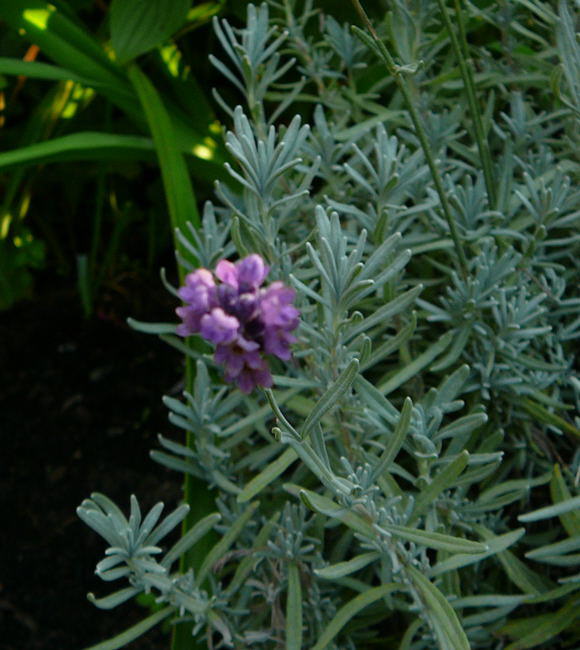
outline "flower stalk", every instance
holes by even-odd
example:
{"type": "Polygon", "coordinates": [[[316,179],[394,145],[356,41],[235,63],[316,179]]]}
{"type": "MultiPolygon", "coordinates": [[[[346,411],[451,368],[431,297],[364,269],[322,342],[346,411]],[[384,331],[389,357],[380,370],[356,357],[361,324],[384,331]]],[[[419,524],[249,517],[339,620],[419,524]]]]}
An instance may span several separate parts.
{"type": "Polygon", "coordinates": [[[383,61],[388,71],[393,77],[402,95],[431,173],[446,221],[458,256],[460,271],[465,278],[468,273],[467,260],[461,242],[456,224],[452,214],[450,205],[435,160],[419,115],[407,84],[403,78],[403,74],[385,45],[378,35],[359,0],[352,0],[353,5],[360,16],[372,39],[371,44],[367,40],[367,36],[363,31],[353,26],[354,33],[369,46],[378,54],[383,61]]]}
{"type": "Polygon", "coordinates": [[[493,170],[487,137],[486,137],[475,92],[475,85],[469,56],[460,0],[454,0],[454,11],[459,33],[459,39],[457,36],[444,0],[437,0],[447,30],[449,34],[453,49],[458,62],[473,122],[475,139],[478,149],[490,208],[495,209],[497,200],[493,175],[493,170]]]}

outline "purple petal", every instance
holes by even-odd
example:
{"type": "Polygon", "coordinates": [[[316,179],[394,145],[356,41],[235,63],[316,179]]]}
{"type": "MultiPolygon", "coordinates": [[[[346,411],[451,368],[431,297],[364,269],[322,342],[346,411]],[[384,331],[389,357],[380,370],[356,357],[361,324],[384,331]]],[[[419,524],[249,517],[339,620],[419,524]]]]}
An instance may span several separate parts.
{"type": "Polygon", "coordinates": [[[269,271],[269,267],[265,264],[263,259],[258,254],[252,254],[237,262],[236,266],[237,272],[237,276],[240,287],[247,289],[255,289],[261,286],[269,271]]]}
{"type": "Polygon", "coordinates": [[[206,269],[199,269],[194,272],[187,275],[185,279],[185,285],[178,290],[178,294],[182,300],[190,305],[196,312],[203,313],[209,310],[216,302],[216,289],[214,280],[212,274],[206,269]]]}
{"type": "Polygon", "coordinates": [[[262,368],[258,369],[244,369],[237,378],[236,382],[241,391],[248,394],[259,385],[268,388],[273,387],[273,379],[266,365],[262,368]]]}
{"type": "Polygon", "coordinates": [[[229,345],[220,345],[216,348],[216,352],[214,358],[217,362],[223,364],[225,368],[227,381],[233,381],[239,374],[242,370],[245,364],[244,357],[238,353],[229,345]]]}
{"type": "Polygon", "coordinates": [[[260,346],[257,342],[248,340],[240,335],[237,340],[237,345],[241,348],[246,352],[253,352],[258,350],[260,346]]]}
{"type": "Polygon", "coordinates": [[[224,259],[219,261],[216,267],[215,272],[216,276],[223,282],[235,288],[239,287],[238,286],[238,272],[234,264],[224,259]]]}
{"type": "Polygon", "coordinates": [[[218,307],[213,309],[210,313],[206,314],[201,318],[200,327],[201,335],[208,340],[216,344],[221,344],[230,343],[235,340],[240,325],[238,319],[225,313],[223,309],[218,307]]]}
{"type": "Polygon", "coordinates": [[[202,314],[199,313],[194,309],[189,306],[175,308],[176,314],[184,321],[176,328],[176,333],[180,336],[185,337],[198,332],[200,328],[200,321],[202,314]]]}
{"type": "Polygon", "coordinates": [[[295,292],[292,288],[286,287],[282,282],[275,282],[264,291],[260,301],[261,317],[266,326],[282,327],[288,330],[294,330],[298,325],[300,312],[292,303],[295,297],[295,292]]]}
{"type": "Polygon", "coordinates": [[[223,364],[226,370],[226,379],[231,382],[238,376],[244,367],[260,367],[265,363],[258,352],[259,346],[257,342],[245,340],[242,336],[237,336],[235,340],[228,345],[218,345],[214,357],[217,362],[223,364]]]}
{"type": "Polygon", "coordinates": [[[269,354],[272,354],[283,360],[289,360],[291,357],[290,344],[295,342],[298,340],[292,334],[280,328],[266,330],[264,334],[264,351],[269,354]]]}

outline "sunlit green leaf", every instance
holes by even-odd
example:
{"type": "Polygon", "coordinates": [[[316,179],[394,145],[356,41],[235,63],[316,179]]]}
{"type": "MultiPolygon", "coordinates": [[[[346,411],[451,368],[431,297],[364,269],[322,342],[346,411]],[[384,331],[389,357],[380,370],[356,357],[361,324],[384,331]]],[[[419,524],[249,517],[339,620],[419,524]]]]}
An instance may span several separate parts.
{"type": "Polygon", "coordinates": [[[113,47],[120,62],[125,63],[144,53],[163,42],[184,24],[189,9],[191,5],[191,0],[113,0],[110,9],[111,38],[113,47]]]}

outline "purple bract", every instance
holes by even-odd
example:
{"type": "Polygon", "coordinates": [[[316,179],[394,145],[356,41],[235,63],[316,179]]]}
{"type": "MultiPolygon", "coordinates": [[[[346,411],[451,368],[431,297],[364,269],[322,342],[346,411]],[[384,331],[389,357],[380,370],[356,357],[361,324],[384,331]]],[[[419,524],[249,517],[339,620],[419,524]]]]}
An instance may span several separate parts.
{"type": "Polygon", "coordinates": [[[297,340],[291,333],[299,325],[299,311],[293,304],[296,291],[280,282],[274,282],[269,287],[261,288],[269,270],[261,256],[254,254],[234,263],[222,259],[216,266],[215,275],[206,269],[199,269],[185,276],[185,285],[177,292],[186,305],[175,309],[182,322],[177,328],[177,333],[182,337],[197,334],[216,345],[215,360],[225,367],[226,381],[235,382],[243,392],[249,393],[257,386],[272,387],[273,380],[264,354],[271,354],[283,360],[291,359],[290,345],[297,340]]]}

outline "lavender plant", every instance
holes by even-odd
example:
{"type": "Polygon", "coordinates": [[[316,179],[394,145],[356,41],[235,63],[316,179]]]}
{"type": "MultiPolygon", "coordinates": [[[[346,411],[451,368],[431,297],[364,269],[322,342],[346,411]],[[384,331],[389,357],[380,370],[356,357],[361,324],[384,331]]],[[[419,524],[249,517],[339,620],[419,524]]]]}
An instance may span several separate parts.
{"type": "Polygon", "coordinates": [[[368,30],[351,29],[315,9],[312,1],[285,0],[248,8],[245,28],[215,18],[215,31],[226,55],[211,61],[245,101],[232,109],[219,94],[216,98],[233,123],[225,138],[233,162],[226,167],[235,184],[217,184],[216,205],[207,205],[201,227],[178,232],[184,286],[168,288],[186,304],[176,307],[182,324],[132,324],[157,334],[196,363],[196,380],[182,400],[166,396],[172,424],[190,433],[188,445],[162,435],[152,457],[165,466],[201,480],[216,490],[215,507],[165,553],[156,544],[186,513],[181,507],[156,529],[158,507],[143,522],[135,499],[130,520],[99,494],[79,507],[79,515],[112,545],[97,571],[104,579],[128,578],[130,585],[94,604],[110,608],[142,591],[151,592],[163,608],[100,648],[119,648],[165,617],[189,635],[174,634],[174,648],[191,647],[190,629],[202,647],[442,649],[572,647],[578,639],[580,517],[578,511],[580,382],[573,359],[580,325],[578,208],[575,87],[570,52],[577,52],[571,6],[566,3],[455,3],[394,0],[385,20],[371,22],[358,0],[352,3],[368,30]],[[172,570],[173,563],[213,528],[220,540],[193,566],[172,570]],[[216,350],[185,345],[182,337],[205,338],[216,350]],[[201,262],[200,269],[187,265],[184,250],[201,262]],[[485,40],[475,51],[467,36],[485,40]],[[562,73],[551,77],[551,65],[562,65],[562,73]],[[476,28],[482,18],[492,31],[476,28]]]}

